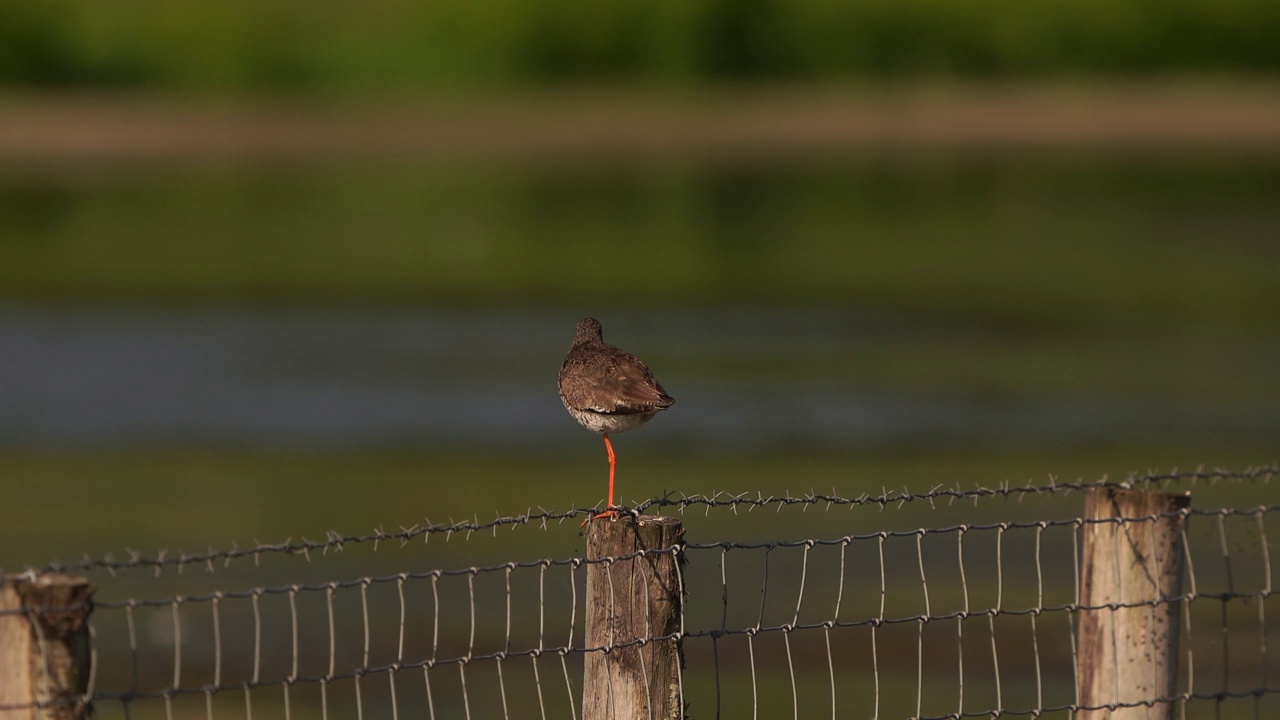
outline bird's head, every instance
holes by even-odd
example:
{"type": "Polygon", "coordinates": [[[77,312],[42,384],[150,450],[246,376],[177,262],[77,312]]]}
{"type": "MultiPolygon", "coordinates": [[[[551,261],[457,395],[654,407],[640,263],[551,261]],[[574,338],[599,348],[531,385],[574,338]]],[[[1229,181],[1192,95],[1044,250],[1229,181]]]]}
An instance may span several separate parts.
{"type": "Polygon", "coordinates": [[[590,342],[602,342],[602,324],[596,319],[588,317],[579,321],[576,327],[573,346],[579,345],[590,342]]]}

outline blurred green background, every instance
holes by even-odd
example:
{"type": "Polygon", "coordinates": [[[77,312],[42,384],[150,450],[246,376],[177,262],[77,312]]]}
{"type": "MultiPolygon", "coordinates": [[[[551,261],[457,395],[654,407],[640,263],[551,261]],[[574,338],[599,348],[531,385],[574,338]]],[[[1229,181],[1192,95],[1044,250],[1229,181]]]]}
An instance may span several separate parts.
{"type": "MultiPolygon", "coordinates": [[[[9,517],[0,529],[0,566],[10,570],[120,552],[217,548],[547,508],[562,510],[601,503],[606,479],[601,442],[574,425],[557,401],[554,377],[579,317],[600,317],[609,340],[644,357],[679,403],[643,430],[618,439],[620,497],[629,501],[674,493],[864,492],[1124,475],[1149,468],[1258,465],[1276,461],[1280,394],[1280,5],[1269,0],[888,2],[371,2],[82,3],[20,0],[0,5],[0,470],[9,517]]],[[[517,543],[443,543],[413,552],[334,560],[309,580],[580,554],[581,541],[567,524],[517,543]]],[[[688,524],[691,540],[781,539],[875,531],[887,521],[868,512],[852,527],[793,514],[746,526],[712,515],[688,524]]],[[[104,579],[101,599],[174,594],[183,587],[104,579]]],[[[281,581],[231,571],[206,581],[225,588],[281,581]]],[[[925,528],[939,520],[910,507],[891,522],[925,528]]],[[[1044,512],[1062,518],[1078,512],[1074,499],[1044,512]]],[[[983,510],[993,522],[1021,511],[983,510]]],[[[1230,503],[1263,503],[1245,491],[1230,503]]]]}
{"type": "Polygon", "coordinates": [[[79,86],[283,93],[397,91],[503,89],[585,82],[664,87],[738,81],[841,81],[865,78],[895,80],[943,76],[1002,78],[1030,76],[1199,73],[1273,73],[1280,58],[1274,39],[1280,26],[1280,9],[1267,0],[1089,1],[1078,2],[995,0],[956,4],[937,0],[862,3],[701,0],[690,2],[618,2],[604,6],[584,0],[487,0],[483,2],[379,0],[355,8],[339,2],[239,1],[174,6],[155,0],[131,0],[97,7],[63,0],[38,2],[19,0],[0,9],[0,81],[35,87],[79,86]]]}

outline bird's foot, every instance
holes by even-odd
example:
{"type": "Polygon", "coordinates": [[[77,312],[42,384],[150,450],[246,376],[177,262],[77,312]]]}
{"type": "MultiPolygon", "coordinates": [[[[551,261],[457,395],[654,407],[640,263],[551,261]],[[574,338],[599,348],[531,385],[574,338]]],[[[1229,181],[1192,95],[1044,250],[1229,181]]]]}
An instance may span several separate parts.
{"type": "Polygon", "coordinates": [[[602,519],[608,519],[613,522],[625,515],[631,517],[635,517],[639,514],[631,508],[624,506],[611,506],[600,512],[585,519],[579,527],[584,527],[593,520],[602,519]]]}

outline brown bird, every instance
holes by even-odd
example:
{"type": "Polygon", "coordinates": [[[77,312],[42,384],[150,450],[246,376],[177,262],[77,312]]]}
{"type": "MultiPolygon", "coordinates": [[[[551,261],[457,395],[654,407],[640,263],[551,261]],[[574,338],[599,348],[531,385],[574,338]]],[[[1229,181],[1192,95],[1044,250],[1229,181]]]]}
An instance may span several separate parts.
{"type": "Polygon", "coordinates": [[[577,324],[573,341],[559,374],[559,395],[568,412],[580,425],[603,436],[609,462],[609,489],[607,510],[593,517],[617,518],[618,512],[614,508],[616,457],[609,438],[609,433],[619,433],[639,427],[676,401],[666,392],[643,361],[633,355],[604,342],[601,323],[593,318],[585,318],[577,324]]]}

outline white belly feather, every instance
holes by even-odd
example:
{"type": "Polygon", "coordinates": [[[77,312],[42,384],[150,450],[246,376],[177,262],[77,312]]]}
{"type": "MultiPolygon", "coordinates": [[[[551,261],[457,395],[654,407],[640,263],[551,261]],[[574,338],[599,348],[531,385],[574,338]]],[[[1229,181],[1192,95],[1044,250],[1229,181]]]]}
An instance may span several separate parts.
{"type": "Polygon", "coordinates": [[[607,414],[578,409],[571,407],[566,403],[565,407],[578,423],[589,430],[603,434],[616,434],[641,427],[644,423],[653,418],[657,411],[634,414],[607,414]]]}

